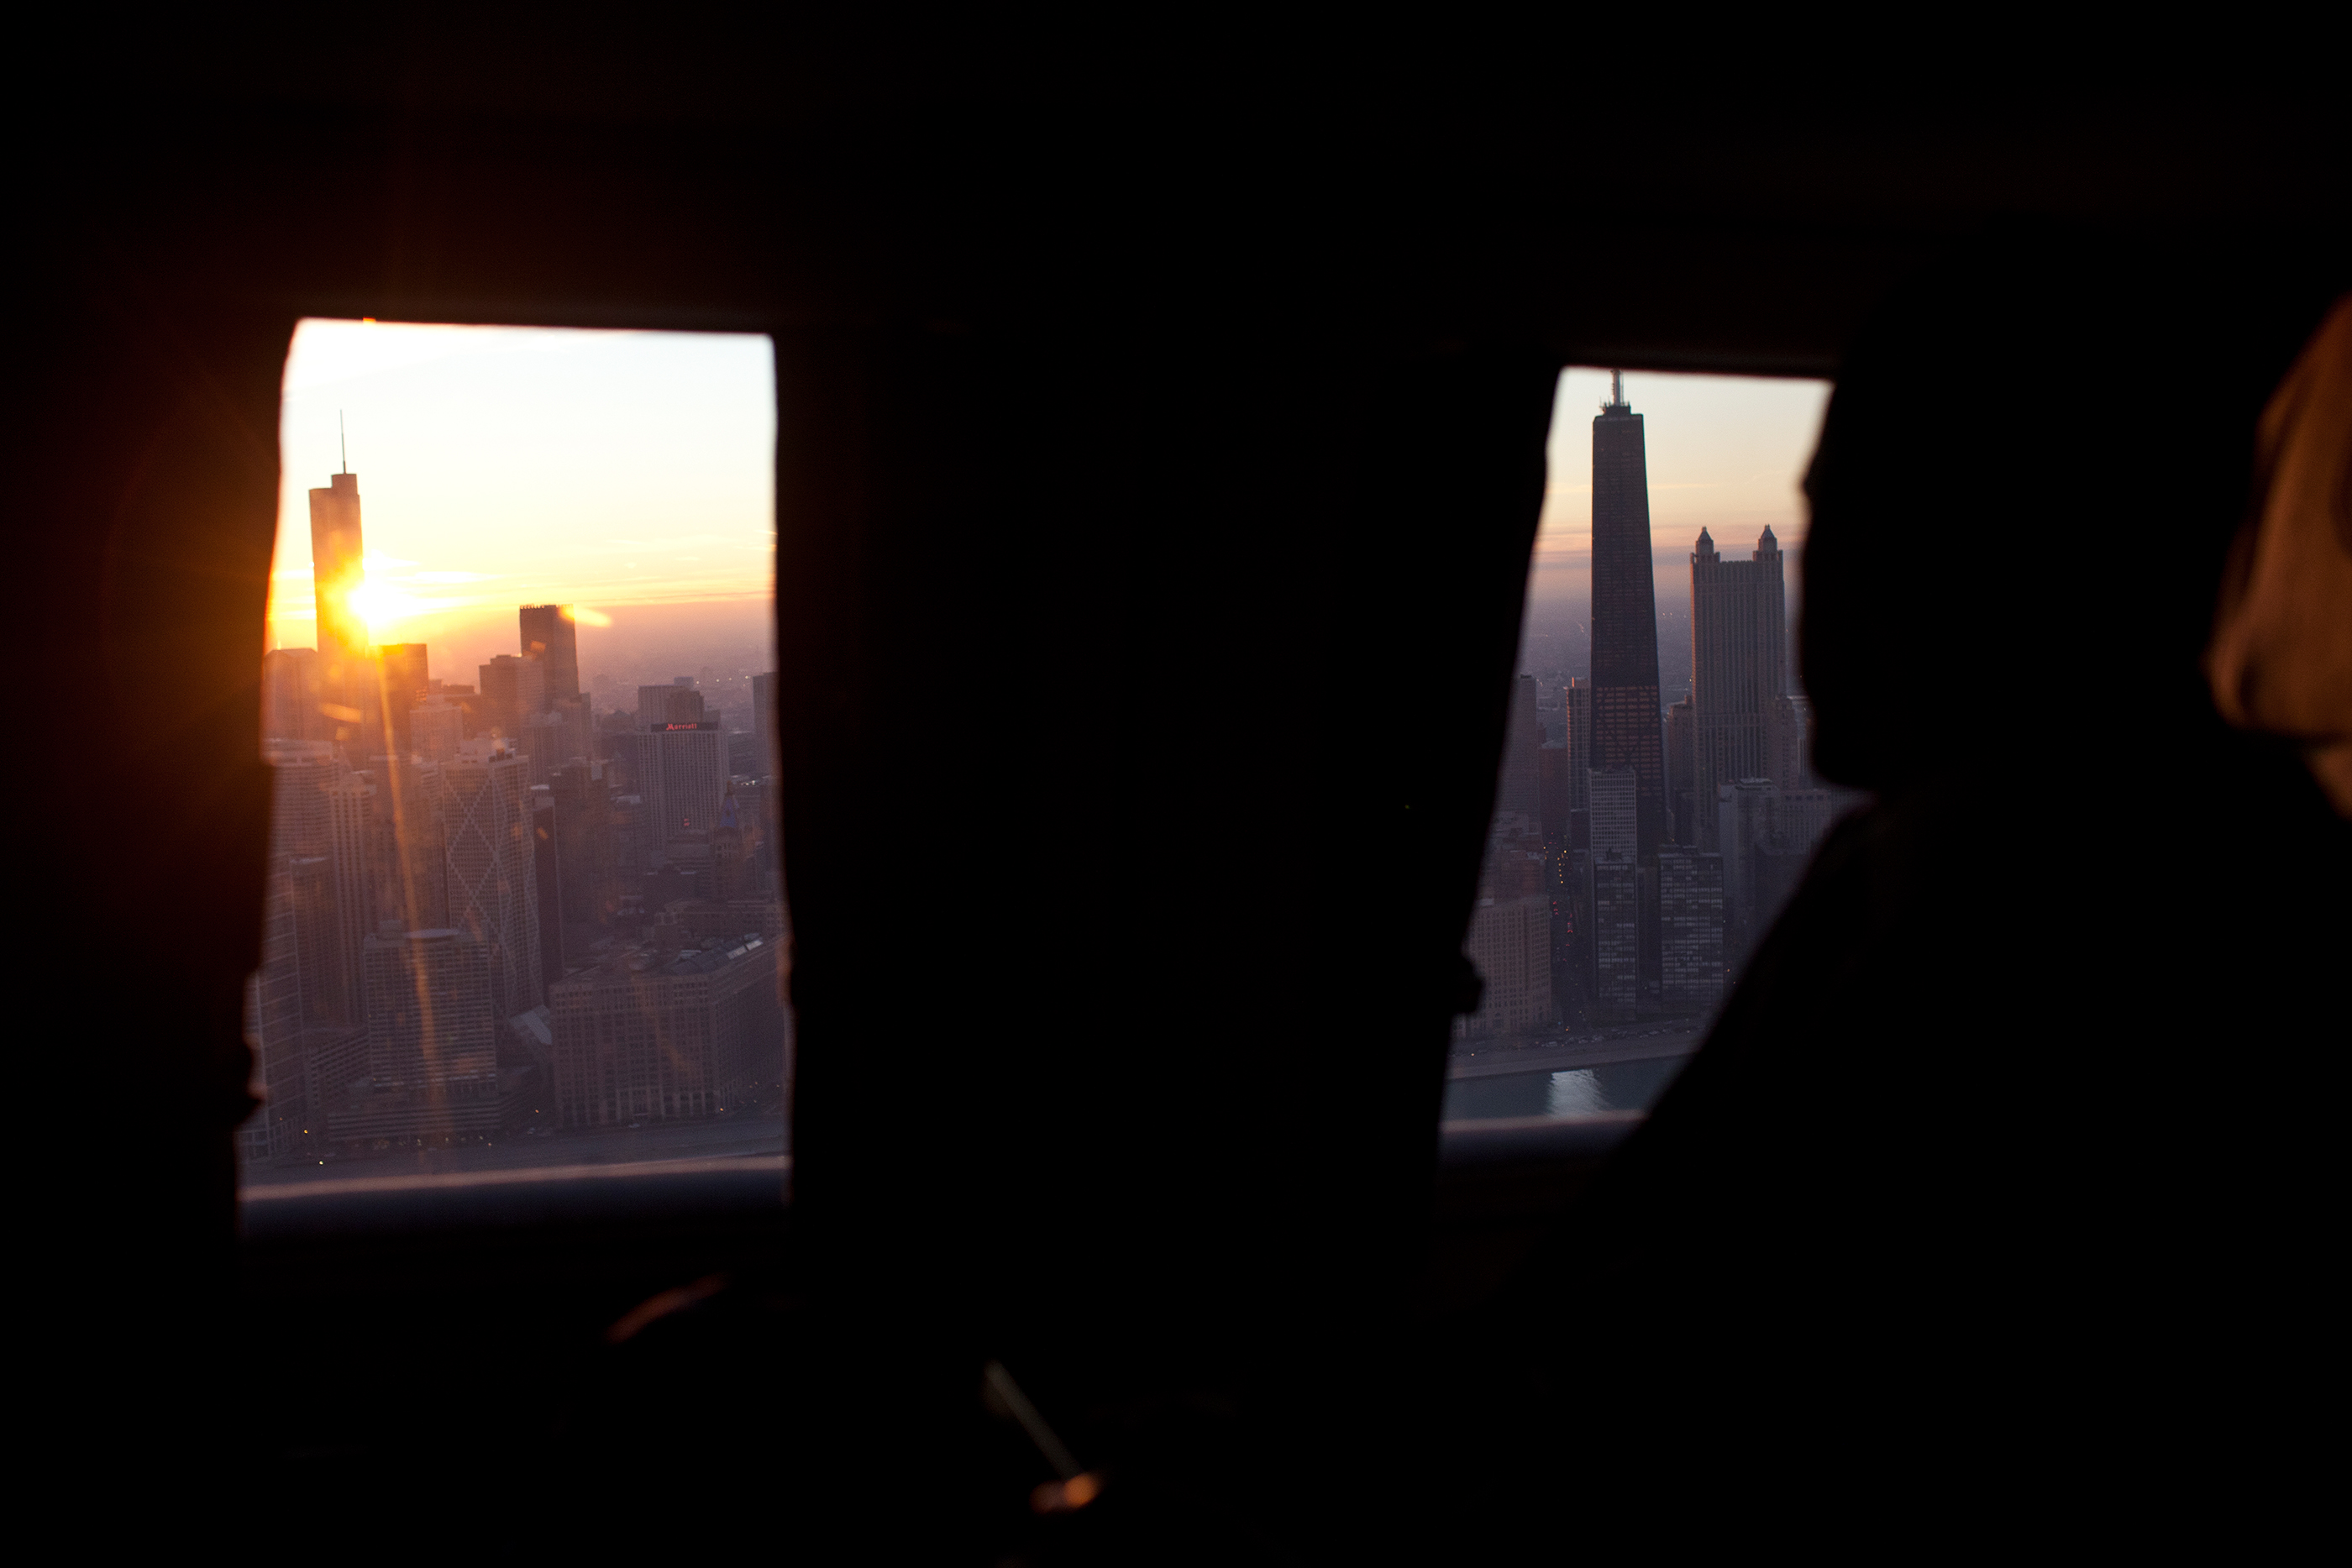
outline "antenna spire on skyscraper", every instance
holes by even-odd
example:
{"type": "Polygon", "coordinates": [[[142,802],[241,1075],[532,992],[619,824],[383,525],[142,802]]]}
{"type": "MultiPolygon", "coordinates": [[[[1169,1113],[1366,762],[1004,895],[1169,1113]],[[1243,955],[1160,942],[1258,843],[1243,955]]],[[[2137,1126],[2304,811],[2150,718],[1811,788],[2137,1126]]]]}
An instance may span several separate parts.
{"type": "Polygon", "coordinates": [[[1622,388],[1622,370],[1612,369],[1612,384],[1610,402],[1612,407],[1625,407],[1625,402],[1622,388]]]}
{"type": "Polygon", "coordinates": [[[349,474],[347,433],[344,428],[344,413],[339,410],[339,440],[341,446],[342,462],[341,472],[349,474]]]}

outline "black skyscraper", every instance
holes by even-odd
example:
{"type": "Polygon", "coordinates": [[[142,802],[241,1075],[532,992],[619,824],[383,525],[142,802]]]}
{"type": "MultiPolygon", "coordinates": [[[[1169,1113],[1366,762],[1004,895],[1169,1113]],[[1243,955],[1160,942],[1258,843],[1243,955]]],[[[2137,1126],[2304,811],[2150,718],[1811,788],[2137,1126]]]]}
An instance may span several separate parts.
{"type": "Polygon", "coordinates": [[[1592,423],[1592,716],[1590,768],[1629,765],[1634,771],[1639,860],[1653,862],[1664,831],[1664,788],[1656,625],[1643,416],[1630,411],[1618,376],[1612,379],[1612,398],[1592,423]]]}

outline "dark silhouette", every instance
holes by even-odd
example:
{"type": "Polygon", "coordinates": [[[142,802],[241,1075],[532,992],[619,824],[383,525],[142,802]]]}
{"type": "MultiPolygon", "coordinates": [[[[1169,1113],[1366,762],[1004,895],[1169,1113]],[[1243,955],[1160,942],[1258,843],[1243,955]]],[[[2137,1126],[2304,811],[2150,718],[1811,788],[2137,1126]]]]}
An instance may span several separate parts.
{"type": "Polygon", "coordinates": [[[2209,271],[2136,268],[2112,250],[2029,234],[1972,246],[1903,287],[1859,336],[1840,373],[1811,474],[1801,648],[1822,775],[1876,796],[1833,831],[1696,1059],[1598,1181],[1548,1264],[1520,1281],[1520,1311],[1566,1311],[1612,1350],[1613,1429],[1565,1436],[1540,1461],[1598,1477],[1668,1449],[1713,1484],[1761,1483],[1794,1509],[1825,1473],[1872,1495],[1942,1492],[1946,1505],[1995,1513],[2059,1473],[2168,1474],[2216,1427],[2258,1433],[2263,1379],[2293,1380],[2322,1354],[2323,1294],[2308,1241],[2327,1229],[2326,1132],[2338,1097],[2342,1030],[2334,981],[2352,941],[2339,890],[2352,873],[2352,838],[2285,743],[2225,727],[2199,670],[2227,547],[2246,502],[2256,413],[2312,316],[2308,294],[2265,319],[2209,271]],[[1948,570],[1953,551],[1976,552],[1988,570],[1948,570]]]}
{"type": "MultiPolygon", "coordinates": [[[[2242,1305],[2199,1342],[2295,1352],[2287,1231],[2326,1078],[2300,1055],[2332,930],[2298,921],[2340,851],[2296,756],[2221,727],[2196,676],[2253,413],[2319,308],[2288,286],[2344,160],[2328,55],[2305,49],[2316,88],[2235,89],[2197,62],[2183,76],[2065,64],[2007,34],[1957,95],[1813,45],[1801,69],[1697,72],[1631,128],[1602,119],[1593,88],[1656,51],[1581,12],[1521,33],[1157,26],[1079,62],[994,14],[861,37],[833,15],[543,16],[325,11],[298,26],[210,12],[52,55],[19,97],[0,425],[15,572],[5,667],[68,688],[6,775],[21,916],[18,1107],[32,1141],[23,1358],[70,1385],[24,1425],[98,1491],[58,1517],[160,1520],[195,1540],[592,1539],[626,1518],[715,1552],[730,1532],[820,1561],[1446,1561],[1501,1556],[1517,1524],[1554,1556],[1626,1511],[1578,1463],[1634,1456],[1714,1503],[1691,1444],[1756,1437],[1726,1390],[1818,1368],[1850,1406],[1870,1364],[1906,1377],[2023,1338],[2095,1371],[2126,1329],[2168,1333],[2226,1281],[2242,1305]],[[712,1174],[369,1202],[239,1225],[229,1139],[250,1106],[242,991],[258,956],[270,778],[256,751],[285,350],[303,317],[771,331],[779,367],[779,749],[800,1059],[792,1213],[712,1174]],[[1591,1220],[1498,1295],[1517,1241],[1555,1208],[1557,1165],[1441,1167],[1437,1120],[1448,1019],[1476,1002],[1460,952],[1496,788],[1554,373],[1563,362],[1826,376],[1852,359],[1822,461],[1813,638],[1825,770],[1885,797],[1835,848],[1591,1220]],[[1998,214],[2027,210],[2128,231],[2113,266],[1948,272],[1856,343],[1889,283],[1998,214]],[[980,1396],[992,1360],[1109,1489],[1087,1511],[1040,1521],[1028,1498],[1056,1469],[980,1396]],[[1903,549],[1995,538],[1968,592],[1905,570],[1903,549]],[[2140,280],[2189,232],[2263,265],[2140,280]],[[2277,305],[2302,315],[2257,369],[2212,362],[2277,305]],[[2012,636],[1991,669],[1952,653],[1961,621],[2012,636]],[[1377,707],[1376,746],[1334,720],[1339,704],[1377,707]]],[[[2020,1374],[2021,1430],[2046,1435],[2074,1385],[2020,1374]]]]}

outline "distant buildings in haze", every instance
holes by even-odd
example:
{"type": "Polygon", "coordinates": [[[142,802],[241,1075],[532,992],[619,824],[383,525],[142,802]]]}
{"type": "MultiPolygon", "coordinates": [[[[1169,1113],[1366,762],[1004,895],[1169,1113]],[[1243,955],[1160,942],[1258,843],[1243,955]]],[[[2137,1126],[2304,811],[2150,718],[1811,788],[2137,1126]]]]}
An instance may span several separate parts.
{"type": "Polygon", "coordinates": [[[730,737],[691,676],[639,691],[638,724],[600,725],[582,687],[576,618],[566,604],[519,606],[517,653],[491,657],[467,685],[431,678],[424,643],[369,645],[360,591],[364,552],[357,476],[344,472],[310,496],[320,647],[272,650],[264,657],[261,716],[274,798],[262,963],[247,989],[247,1022],[264,1108],[239,1130],[239,1156],[248,1162],[512,1135],[522,1119],[588,1127],[635,1115],[696,1116],[778,1102],[788,1029],[776,988],[783,925],[767,759],[774,755],[772,674],[752,678],[757,736],[730,737]],[[558,1065],[576,1092],[558,1101],[558,1065]]]}

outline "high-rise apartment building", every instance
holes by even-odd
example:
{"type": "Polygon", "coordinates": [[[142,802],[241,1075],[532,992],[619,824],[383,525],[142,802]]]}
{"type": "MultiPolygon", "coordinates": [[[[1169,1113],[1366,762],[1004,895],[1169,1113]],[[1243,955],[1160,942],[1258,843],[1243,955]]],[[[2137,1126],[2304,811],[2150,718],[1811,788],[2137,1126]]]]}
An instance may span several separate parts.
{"type": "Polygon", "coordinates": [[[562,871],[558,816],[553,790],[549,784],[533,784],[530,789],[532,827],[532,869],[537,886],[536,902],[539,910],[540,970],[543,988],[562,977],[565,971],[562,910],[562,871]]]}
{"type": "MultiPolygon", "coordinates": [[[[1773,732],[1787,685],[1785,598],[1782,556],[1769,525],[1748,561],[1723,560],[1706,529],[1702,529],[1692,555],[1693,741],[1694,792],[1696,800],[1714,800],[1719,786],[1737,780],[1771,777],[1773,732]]],[[[1698,843],[1705,849],[1720,848],[1715,813],[1701,813],[1698,843]]]]}
{"type": "Polygon", "coordinates": [[[1475,907],[1464,950],[1480,974],[1483,984],[1478,1011],[1456,1021],[1455,1038],[1471,1040],[1524,1035],[1553,1021],[1549,900],[1536,896],[1481,897],[1475,907]]]}
{"type": "Polygon", "coordinates": [[[640,890],[639,886],[662,842],[659,836],[660,814],[656,806],[648,804],[640,793],[625,792],[612,795],[611,803],[616,895],[625,897],[640,890]]]}
{"type": "MultiPolygon", "coordinates": [[[[550,786],[555,808],[557,845],[560,860],[560,916],[566,932],[566,953],[580,954],[619,910],[619,887],[612,797],[604,765],[592,761],[573,761],[558,769],[550,786]]],[[[548,916],[542,901],[542,922],[548,916]]]]}
{"type": "Polygon", "coordinates": [[[415,704],[429,695],[428,649],[425,643],[383,644],[373,650],[380,695],[383,732],[376,748],[393,756],[409,757],[415,749],[412,712],[415,704]]]}
{"type": "Polygon", "coordinates": [[[1541,833],[1546,841],[1566,842],[1570,817],[1571,794],[1570,753],[1563,744],[1549,743],[1539,749],[1538,758],[1541,810],[1541,833]]]}
{"type": "Polygon", "coordinates": [[[544,1000],[534,830],[528,764],[499,742],[468,741],[457,759],[437,768],[436,813],[439,822],[447,915],[450,925],[488,947],[491,1003],[500,1019],[522,1012],[544,1000]]]}
{"type": "Polygon", "coordinates": [[[669,725],[659,735],[664,840],[707,837],[717,825],[730,779],[726,737],[718,723],[707,721],[691,725],[669,725]]]}
{"type": "Polygon", "coordinates": [[[541,711],[525,716],[519,737],[519,746],[529,765],[532,785],[544,787],[551,783],[554,771],[581,753],[573,745],[573,729],[565,714],[556,711],[541,711]]]}
{"type": "Polygon", "coordinates": [[[1770,728],[1769,776],[1784,789],[1803,789],[1815,788],[1818,782],[1812,770],[1811,757],[1811,712],[1809,697],[1797,694],[1784,694],[1776,699],[1773,723],[1770,728]]]}
{"type": "Polygon", "coordinates": [[[283,1157],[293,1151],[307,1123],[309,1095],[303,1043],[300,954],[294,892],[287,874],[287,856],[273,856],[266,881],[260,967],[246,982],[245,1030],[254,1054],[251,1086],[262,1103],[237,1130],[236,1145],[240,1158],[250,1165],[283,1157]]]}
{"type": "Polygon", "coordinates": [[[359,948],[372,915],[368,820],[372,789],[326,743],[274,743],[266,746],[264,755],[272,770],[271,853],[288,862],[289,894],[298,942],[308,957],[302,967],[300,1014],[311,1022],[354,1023],[360,1022],[359,948]]]}
{"type": "Polygon", "coordinates": [[[1494,814],[1497,821],[1507,817],[1520,818],[1528,831],[1538,831],[1541,818],[1541,797],[1538,750],[1543,739],[1538,716],[1538,685],[1532,675],[1519,674],[1513,683],[1494,814]]]}
{"type": "Polygon", "coordinates": [[[576,622],[570,605],[546,604],[520,606],[518,613],[521,656],[541,664],[545,671],[542,685],[546,705],[551,706],[561,699],[581,695],[576,622]]]}
{"type": "Polygon", "coordinates": [[[1666,716],[1666,768],[1669,841],[1686,845],[1697,843],[1696,794],[1694,770],[1695,727],[1692,698],[1686,696],[1671,705],[1666,716]]]}
{"type": "Polygon", "coordinates": [[[496,655],[490,663],[478,667],[483,716],[488,727],[501,737],[516,740],[522,737],[527,719],[546,708],[545,669],[539,662],[514,655],[496,655]]]}
{"type": "Polygon", "coordinates": [[[401,930],[439,928],[449,925],[446,897],[447,878],[439,811],[440,764],[388,757],[373,765],[373,790],[366,829],[367,860],[373,895],[368,936],[384,922],[396,922],[401,930]]]}
{"type": "Polygon", "coordinates": [[[1774,787],[1767,778],[1756,777],[1717,785],[1717,829],[1714,841],[1720,846],[1724,878],[1727,956],[1733,964],[1743,961],[1760,936],[1771,909],[1766,857],[1775,850],[1774,787]]]}
{"type": "Polygon", "coordinates": [[[352,1085],[328,1114],[329,1132],[337,1141],[473,1138],[496,1131],[502,1119],[492,993],[494,960],[489,946],[462,931],[444,927],[369,937],[363,954],[367,1003],[367,1078],[352,1085]]]}
{"type": "Polygon", "coordinates": [[[331,728],[319,708],[324,699],[320,689],[320,664],[316,650],[305,648],[278,648],[266,653],[263,661],[263,735],[266,739],[299,743],[331,739],[331,728]]]}
{"type": "Polygon", "coordinates": [[[610,732],[607,738],[617,778],[614,787],[622,793],[636,797],[644,808],[646,821],[654,830],[654,848],[659,848],[658,826],[667,817],[662,798],[662,729],[639,728],[610,732]]]}
{"type": "Polygon", "coordinates": [[[1723,862],[1721,855],[1678,844],[1662,847],[1659,858],[1659,894],[1661,936],[1662,1001],[1667,1009],[1685,1011],[1708,1009],[1720,998],[1725,978],[1724,949],[1723,862]]]}
{"type": "Polygon", "coordinates": [[[759,869],[751,855],[758,840],[757,828],[745,823],[738,799],[731,791],[722,800],[718,823],[711,835],[711,899],[723,904],[755,897],[761,890],[759,869]]]}
{"type": "Polygon", "coordinates": [[[457,698],[434,695],[415,704],[409,714],[410,743],[415,754],[431,761],[440,761],[454,758],[466,737],[463,706],[457,698]]]}
{"type": "Polygon", "coordinates": [[[1621,376],[1612,379],[1612,395],[1592,423],[1592,500],[1591,740],[1587,766],[1596,770],[1622,765],[1633,769],[1640,859],[1649,861],[1664,835],[1664,788],[1655,606],[1643,419],[1625,402],[1621,376]]]}
{"type": "Polygon", "coordinates": [[[591,1127],[640,1120],[697,1118],[738,1107],[754,1082],[772,1082],[781,1071],[783,1028],[777,991],[777,943],[755,935],[728,936],[697,948],[673,921],[656,926],[668,942],[610,956],[551,988],[556,1100],[563,1127],[591,1127]]]}

